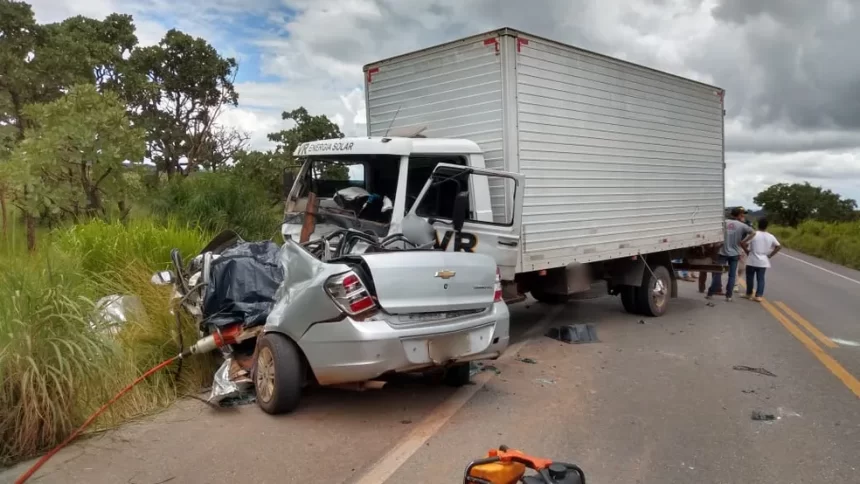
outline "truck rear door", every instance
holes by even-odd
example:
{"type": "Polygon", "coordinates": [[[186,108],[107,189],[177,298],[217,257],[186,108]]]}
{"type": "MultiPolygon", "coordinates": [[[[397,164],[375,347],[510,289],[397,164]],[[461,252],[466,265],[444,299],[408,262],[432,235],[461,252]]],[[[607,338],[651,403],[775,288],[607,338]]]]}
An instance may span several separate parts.
{"type": "Polygon", "coordinates": [[[428,219],[436,230],[436,246],[445,250],[482,253],[491,256],[497,263],[503,280],[513,280],[519,256],[524,182],[524,177],[519,174],[489,169],[468,167],[440,162],[435,168],[408,212],[428,219]],[[494,220],[489,187],[501,183],[507,184],[513,194],[513,212],[508,220],[494,220]],[[469,201],[469,210],[461,231],[456,233],[453,226],[454,203],[458,193],[468,193],[469,201]]]}

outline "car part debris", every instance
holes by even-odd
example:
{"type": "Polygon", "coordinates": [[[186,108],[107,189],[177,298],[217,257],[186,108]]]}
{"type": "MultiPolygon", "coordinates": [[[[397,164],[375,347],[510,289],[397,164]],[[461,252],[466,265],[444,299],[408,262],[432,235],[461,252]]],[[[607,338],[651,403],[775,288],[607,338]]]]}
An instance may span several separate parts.
{"type": "Polygon", "coordinates": [[[751,419],[755,421],[771,421],[776,420],[776,416],[773,414],[769,414],[758,410],[754,410],[751,415],[751,419]]]}
{"type": "Polygon", "coordinates": [[[525,363],[530,364],[535,364],[538,362],[537,361],[531,358],[527,358],[519,357],[515,360],[525,363]]]}
{"type": "Polygon", "coordinates": [[[235,399],[247,393],[253,387],[253,383],[248,372],[239,366],[237,362],[232,358],[227,357],[215,373],[212,387],[208,401],[210,403],[220,403],[225,400],[230,399],[235,399]]]}
{"type": "Polygon", "coordinates": [[[739,371],[743,371],[755,373],[760,374],[765,376],[776,377],[777,375],[763,368],[759,368],[746,366],[742,365],[733,366],[733,369],[739,371]]]}
{"type": "Polygon", "coordinates": [[[103,297],[96,302],[94,312],[90,320],[90,327],[95,331],[104,333],[114,336],[119,333],[123,325],[130,320],[141,319],[146,317],[146,312],[142,302],[138,296],[128,295],[120,295],[116,294],[103,297]]]}
{"type": "Polygon", "coordinates": [[[494,372],[497,375],[501,374],[501,372],[496,366],[479,362],[472,362],[470,365],[470,375],[473,376],[481,372],[488,371],[494,372]]]}
{"type": "Polygon", "coordinates": [[[594,325],[590,324],[575,324],[552,328],[546,333],[546,336],[566,343],[575,344],[589,343],[599,341],[597,337],[594,325]]]}
{"type": "Polygon", "coordinates": [[[535,381],[542,384],[554,385],[556,383],[554,380],[550,379],[546,379],[540,378],[542,379],[536,379],[535,381]]]}

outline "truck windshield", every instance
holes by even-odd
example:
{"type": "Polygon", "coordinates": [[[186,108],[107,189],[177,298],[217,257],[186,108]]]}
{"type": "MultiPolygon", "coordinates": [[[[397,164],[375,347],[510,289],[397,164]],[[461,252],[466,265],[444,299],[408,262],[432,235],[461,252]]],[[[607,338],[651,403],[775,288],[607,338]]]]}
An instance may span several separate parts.
{"type": "Polygon", "coordinates": [[[359,187],[373,194],[388,197],[393,200],[395,196],[399,171],[399,157],[387,155],[363,155],[343,157],[316,157],[307,159],[306,163],[310,164],[302,191],[299,196],[304,197],[310,192],[314,192],[318,198],[331,198],[340,190],[350,187],[359,187]]]}

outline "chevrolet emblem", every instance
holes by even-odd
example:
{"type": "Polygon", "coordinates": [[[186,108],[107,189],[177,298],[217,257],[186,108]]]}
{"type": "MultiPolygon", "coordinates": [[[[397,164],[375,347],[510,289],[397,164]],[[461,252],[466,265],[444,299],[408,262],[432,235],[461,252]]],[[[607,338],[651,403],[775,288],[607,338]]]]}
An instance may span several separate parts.
{"type": "Polygon", "coordinates": [[[438,271],[436,272],[434,277],[442,278],[442,279],[446,280],[452,278],[456,275],[456,271],[443,270],[442,271],[438,271]]]}

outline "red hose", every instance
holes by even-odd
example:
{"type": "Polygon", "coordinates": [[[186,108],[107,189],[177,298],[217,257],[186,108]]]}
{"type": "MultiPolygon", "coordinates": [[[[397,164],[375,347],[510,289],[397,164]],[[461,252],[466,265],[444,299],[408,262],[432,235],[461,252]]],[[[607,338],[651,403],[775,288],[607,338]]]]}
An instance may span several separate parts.
{"type": "Polygon", "coordinates": [[[16,480],[14,484],[21,484],[25,482],[53,456],[77,437],[101,414],[109,407],[135,386],[142,381],[153,374],[169,365],[183,355],[177,355],[159,364],[146,372],[124,388],[95,412],[78,428],[68,437],[62,442],[42,457],[29,469],[16,480]]]}

